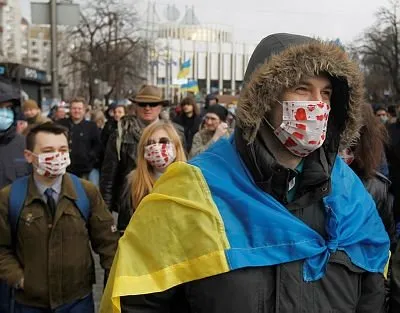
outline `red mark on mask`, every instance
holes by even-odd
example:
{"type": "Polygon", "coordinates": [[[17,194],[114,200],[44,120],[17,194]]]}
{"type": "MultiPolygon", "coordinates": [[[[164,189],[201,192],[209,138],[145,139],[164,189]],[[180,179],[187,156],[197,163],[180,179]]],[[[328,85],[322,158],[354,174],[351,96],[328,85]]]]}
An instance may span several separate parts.
{"type": "Polygon", "coordinates": [[[304,108],[300,108],[296,110],[295,119],[298,120],[307,120],[307,117],[306,112],[304,108]]]}
{"type": "Polygon", "coordinates": [[[304,135],[300,133],[296,132],[294,132],[293,135],[294,136],[299,139],[303,139],[304,137],[304,135]]]}
{"type": "Polygon", "coordinates": [[[307,129],[307,126],[304,124],[296,124],[296,126],[298,129],[305,130],[307,129]]]}
{"type": "Polygon", "coordinates": [[[292,147],[297,146],[297,144],[292,138],[288,138],[285,143],[284,145],[287,147],[292,147]]]}

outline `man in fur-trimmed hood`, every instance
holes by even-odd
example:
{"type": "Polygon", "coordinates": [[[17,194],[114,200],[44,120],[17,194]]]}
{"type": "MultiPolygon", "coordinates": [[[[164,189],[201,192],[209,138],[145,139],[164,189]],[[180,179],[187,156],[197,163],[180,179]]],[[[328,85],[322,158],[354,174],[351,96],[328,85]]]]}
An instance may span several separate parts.
{"type": "Polygon", "coordinates": [[[383,272],[389,255],[389,240],[373,201],[358,178],[337,155],[339,144],[348,144],[358,137],[363,89],[362,77],[358,68],[339,47],[306,37],[289,34],[274,34],[261,41],[250,60],[245,77],[246,82],[237,108],[237,126],[231,140],[222,139],[187,164],[177,163],[171,165],[137,209],[119,245],[101,307],[101,312],[186,312],[211,313],[222,312],[245,313],[342,312],[374,313],[383,312],[384,299],[383,272]]]}

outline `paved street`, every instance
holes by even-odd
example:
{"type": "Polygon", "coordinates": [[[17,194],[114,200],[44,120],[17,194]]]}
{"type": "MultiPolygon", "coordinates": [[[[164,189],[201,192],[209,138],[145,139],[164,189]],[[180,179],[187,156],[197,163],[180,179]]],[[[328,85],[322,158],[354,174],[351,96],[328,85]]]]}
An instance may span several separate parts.
{"type": "Polygon", "coordinates": [[[99,258],[98,255],[94,254],[95,265],[96,271],[96,283],[93,288],[96,312],[98,312],[101,297],[103,290],[103,282],[104,272],[101,267],[99,262],[99,258]]]}

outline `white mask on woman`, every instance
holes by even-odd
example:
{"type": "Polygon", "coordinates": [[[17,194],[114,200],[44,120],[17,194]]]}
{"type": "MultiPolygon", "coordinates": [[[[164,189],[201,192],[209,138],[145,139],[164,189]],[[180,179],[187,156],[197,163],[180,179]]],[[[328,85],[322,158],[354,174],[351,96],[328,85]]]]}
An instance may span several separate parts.
{"type": "Polygon", "coordinates": [[[144,157],[150,165],[157,169],[164,169],[173,162],[175,161],[176,155],[175,148],[172,143],[154,143],[156,144],[147,145],[145,148],[145,152],[144,157]]]}

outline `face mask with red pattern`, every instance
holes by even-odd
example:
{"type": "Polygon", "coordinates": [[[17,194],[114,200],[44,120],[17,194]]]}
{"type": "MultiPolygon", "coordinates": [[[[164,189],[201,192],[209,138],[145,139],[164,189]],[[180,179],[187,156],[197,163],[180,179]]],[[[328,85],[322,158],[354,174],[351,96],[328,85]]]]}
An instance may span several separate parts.
{"type": "Polygon", "coordinates": [[[169,143],[157,143],[155,144],[147,145],[145,148],[144,158],[148,161],[150,165],[158,169],[164,169],[174,161],[176,157],[175,149],[173,144],[169,143]]]}
{"type": "Polygon", "coordinates": [[[275,134],[285,147],[293,154],[301,157],[305,157],[323,145],[326,138],[327,127],[330,109],[330,105],[320,101],[283,101],[281,104],[283,108],[283,116],[282,123],[278,128],[273,129],[275,134]]]}
{"type": "Polygon", "coordinates": [[[66,168],[71,164],[69,153],[67,152],[49,152],[51,153],[34,154],[38,160],[37,165],[34,165],[37,173],[42,176],[49,177],[55,177],[66,174],[66,168]]]}

